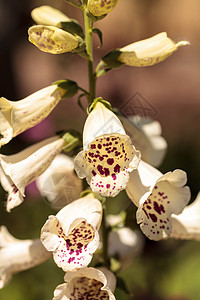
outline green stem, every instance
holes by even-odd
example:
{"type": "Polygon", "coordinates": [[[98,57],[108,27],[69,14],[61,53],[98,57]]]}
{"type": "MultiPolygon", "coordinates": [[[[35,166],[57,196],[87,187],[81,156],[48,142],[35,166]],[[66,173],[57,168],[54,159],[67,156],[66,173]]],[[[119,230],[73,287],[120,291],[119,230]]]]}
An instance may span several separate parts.
{"type": "Polygon", "coordinates": [[[106,225],[106,220],[105,216],[106,210],[104,205],[103,210],[103,214],[101,226],[102,240],[102,254],[103,262],[105,266],[109,266],[108,257],[108,229],[106,225]]]}
{"type": "Polygon", "coordinates": [[[88,67],[89,85],[89,103],[91,104],[93,101],[95,97],[96,81],[96,77],[93,68],[93,50],[92,31],[93,23],[90,19],[87,14],[87,8],[88,7],[84,6],[84,18],[85,32],[85,36],[86,48],[88,56],[88,67]]]}

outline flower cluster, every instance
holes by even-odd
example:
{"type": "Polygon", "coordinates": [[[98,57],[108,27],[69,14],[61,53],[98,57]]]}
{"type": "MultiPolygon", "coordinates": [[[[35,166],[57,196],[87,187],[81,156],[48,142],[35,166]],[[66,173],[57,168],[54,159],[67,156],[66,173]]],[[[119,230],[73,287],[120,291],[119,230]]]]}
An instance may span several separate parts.
{"type": "Polygon", "coordinates": [[[54,54],[73,52],[86,59],[88,63],[89,79],[89,92],[79,86],[76,82],[67,79],[59,81],[21,100],[14,102],[0,97],[0,146],[7,144],[16,136],[39,123],[51,113],[61,99],[72,97],[80,91],[84,92],[78,98],[78,104],[82,106],[80,100],[84,95],[88,101],[87,116],[84,126],[82,139],[73,131],[67,131],[32,145],[18,153],[11,155],[0,154],[0,177],[1,185],[8,194],[7,205],[8,212],[23,202],[26,186],[35,180],[41,195],[57,213],[50,215],[41,229],[40,239],[28,240],[20,240],[12,237],[3,225],[0,229],[0,288],[4,287],[15,273],[33,267],[52,257],[58,267],[65,272],[64,283],[56,287],[53,300],[80,299],[115,299],[114,292],[117,283],[116,279],[117,269],[112,267],[111,258],[117,253],[121,260],[137,255],[143,247],[144,239],[141,233],[125,225],[126,217],[125,209],[119,216],[106,215],[106,203],[110,197],[121,196],[124,191],[136,207],[136,220],[145,236],[156,241],[169,238],[186,239],[200,239],[199,212],[200,208],[199,195],[193,204],[187,205],[190,200],[190,189],[186,186],[187,176],[185,172],[179,169],[162,174],[158,169],[166,153],[167,143],[161,135],[161,127],[158,121],[140,116],[125,117],[116,112],[108,101],[95,97],[95,83],[97,78],[113,68],[125,65],[141,67],[153,65],[162,61],[168,57],[181,46],[188,45],[187,41],[173,42],[164,32],[149,38],[112,51],[104,56],[95,70],[93,68],[93,58],[91,48],[93,31],[101,37],[100,31],[93,27],[93,23],[111,12],[117,4],[119,0],[67,0],[67,2],[81,9],[85,23],[85,33],[78,22],[50,6],[42,6],[34,9],[31,15],[36,24],[28,29],[29,41],[42,51],[54,54]],[[87,180],[86,190],[83,191],[83,178],[87,180]]]}

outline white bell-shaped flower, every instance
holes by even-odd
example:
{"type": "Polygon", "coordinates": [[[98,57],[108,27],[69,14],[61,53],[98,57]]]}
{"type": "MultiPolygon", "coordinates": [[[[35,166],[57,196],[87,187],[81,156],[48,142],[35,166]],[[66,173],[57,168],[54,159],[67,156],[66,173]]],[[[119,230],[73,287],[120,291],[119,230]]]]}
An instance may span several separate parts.
{"type": "Polygon", "coordinates": [[[167,32],[162,32],[157,34],[150,38],[133,43],[119,49],[121,53],[118,58],[118,61],[130,66],[134,66],[138,67],[149,66],[156,64],[164,60],[172,54],[181,46],[189,45],[189,41],[180,41],[176,43],[167,37],[167,32]]]}
{"type": "Polygon", "coordinates": [[[23,202],[24,193],[27,185],[32,182],[46,170],[51,163],[55,156],[61,152],[64,144],[64,139],[55,136],[33,145],[18,153],[13,155],[0,155],[0,178],[1,184],[4,190],[8,192],[7,207],[7,211],[10,212],[10,210],[19,205],[23,202]]]}
{"type": "Polygon", "coordinates": [[[160,165],[166,153],[167,148],[167,144],[165,139],[161,136],[162,130],[159,122],[151,119],[147,117],[143,117],[138,115],[126,118],[120,116],[120,118],[127,133],[131,139],[134,145],[141,153],[141,159],[146,162],[156,167],[160,165]]]}
{"type": "Polygon", "coordinates": [[[192,203],[185,207],[182,213],[178,215],[173,215],[172,218],[172,231],[170,237],[178,239],[200,240],[200,194],[199,192],[196,198],[192,203]]]}
{"type": "Polygon", "coordinates": [[[54,292],[54,296],[53,300],[67,300],[88,299],[99,300],[103,299],[108,300],[115,300],[115,296],[113,294],[116,284],[116,279],[113,273],[104,267],[98,269],[90,267],[91,268],[82,268],[75,272],[67,272],[64,278],[66,283],[60,285],[56,288],[54,292]]]}
{"type": "Polygon", "coordinates": [[[17,101],[10,101],[3,97],[0,98],[0,147],[5,144],[6,144],[14,137],[28,129],[36,125],[46,118],[59,102],[65,91],[56,85],[51,85],[36,92],[21,100],[17,101]]]}
{"type": "Polygon", "coordinates": [[[74,162],[75,166],[75,170],[80,178],[86,178],[93,192],[97,192],[103,196],[107,196],[115,197],[121,190],[125,189],[129,179],[129,172],[137,168],[140,158],[140,152],[136,150],[134,146],[133,146],[129,137],[125,132],[123,127],[120,121],[115,114],[100,101],[97,100],[93,109],[88,116],[84,126],[83,135],[83,150],[76,157],[74,162]]]}
{"type": "Polygon", "coordinates": [[[128,196],[138,208],[136,216],[138,224],[140,224],[140,228],[147,237],[153,240],[158,240],[169,237],[172,231],[172,214],[179,215],[190,200],[190,191],[189,187],[185,186],[187,179],[186,173],[183,171],[178,169],[174,171],[163,174],[153,167],[142,161],[141,161],[137,169],[131,173],[129,182],[126,189],[128,196]]]}
{"type": "Polygon", "coordinates": [[[39,239],[25,240],[16,239],[10,234],[5,226],[1,226],[0,229],[0,288],[3,288],[11,279],[13,274],[23,271],[38,265],[42,263],[51,258],[51,253],[47,251],[39,239]]]}
{"type": "Polygon", "coordinates": [[[102,206],[99,200],[94,197],[93,193],[89,193],[89,194],[67,205],[58,212],[56,216],[51,215],[42,228],[41,233],[41,240],[47,250],[53,252],[53,257],[57,265],[65,271],[71,271],[85,267],[89,264],[92,258],[92,255],[96,250],[99,244],[99,239],[98,230],[100,226],[102,217],[102,206]]]}
{"type": "Polygon", "coordinates": [[[36,183],[37,187],[42,195],[52,207],[56,209],[60,209],[76,199],[78,199],[82,191],[82,180],[77,177],[74,172],[74,162],[72,158],[68,156],[63,154],[58,154],[52,162],[50,166],[36,179],[36,183]]]}

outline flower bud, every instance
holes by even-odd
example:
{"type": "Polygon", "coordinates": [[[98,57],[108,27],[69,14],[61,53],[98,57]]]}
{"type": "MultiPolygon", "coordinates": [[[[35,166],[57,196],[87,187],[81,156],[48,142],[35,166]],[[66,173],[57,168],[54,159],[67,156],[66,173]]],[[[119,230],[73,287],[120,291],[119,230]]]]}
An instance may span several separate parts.
{"type": "Polygon", "coordinates": [[[164,60],[174,52],[181,46],[189,45],[189,41],[180,41],[176,43],[169,38],[167,36],[166,32],[162,32],[150,38],[136,42],[119,49],[121,53],[118,58],[118,61],[130,66],[138,66],[136,67],[145,66],[150,66],[160,62],[164,60]]]}
{"type": "Polygon", "coordinates": [[[90,12],[95,16],[101,16],[108,13],[112,11],[116,5],[118,1],[119,0],[88,0],[88,4],[87,5],[90,12]]]}
{"type": "Polygon", "coordinates": [[[36,8],[32,10],[31,15],[32,19],[38,24],[54,26],[58,26],[59,28],[59,23],[62,22],[68,22],[71,20],[67,16],[60,11],[50,6],[45,5],[36,8]]]}
{"type": "Polygon", "coordinates": [[[53,54],[61,54],[67,52],[73,51],[74,50],[78,47],[79,43],[79,39],[77,38],[73,35],[63,30],[53,26],[36,25],[31,27],[30,27],[28,31],[29,37],[29,41],[42,51],[45,52],[53,54]]]}

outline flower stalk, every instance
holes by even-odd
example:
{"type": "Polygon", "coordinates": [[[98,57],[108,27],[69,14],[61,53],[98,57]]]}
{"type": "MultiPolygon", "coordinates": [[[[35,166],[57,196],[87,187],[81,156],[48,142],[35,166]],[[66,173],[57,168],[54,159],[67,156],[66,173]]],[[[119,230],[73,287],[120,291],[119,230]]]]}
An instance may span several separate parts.
{"type": "Polygon", "coordinates": [[[84,16],[85,35],[86,51],[87,49],[88,59],[88,68],[89,86],[89,93],[88,98],[89,104],[91,104],[95,98],[96,78],[93,68],[93,48],[92,33],[93,23],[91,19],[89,18],[88,14],[88,10],[86,6],[84,6],[83,14],[84,16]]]}

